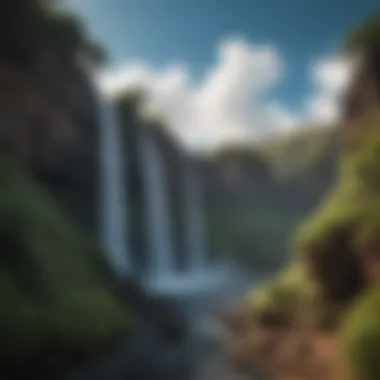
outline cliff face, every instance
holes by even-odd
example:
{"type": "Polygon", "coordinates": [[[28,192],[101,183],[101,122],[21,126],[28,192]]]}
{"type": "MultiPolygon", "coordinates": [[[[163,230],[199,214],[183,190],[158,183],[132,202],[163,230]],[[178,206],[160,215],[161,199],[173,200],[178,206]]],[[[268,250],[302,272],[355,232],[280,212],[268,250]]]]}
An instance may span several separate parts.
{"type": "MultiPolygon", "coordinates": [[[[16,379],[23,378],[33,370],[44,372],[30,375],[37,378],[52,378],[59,372],[63,373],[79,360],[104,354],[112,343],[120,339],[130,327],[129,311],[133,309],[142,319],[147,320],[148,333],[144,341],[155,339],[156,329],[171,335],[181,335],[182,329],[177,320],[158,302],[149,297],[132,281],[122,282],[114,278],[105,260],[106,255],[84,231],[90,231],[94,239],[98,236],[99,182],[99,111],[94,90],[87,75],[85,66],[77,59],[79,47],[83,47],[83,30],[76,21],[67,16],[45,14],[45,3],[27,0],[18,2],[6,2],[0,16],[9,32],[7,38],[2,34],[0,42],[0,170],[3,180],[0,187],[0,243],[2,250],[0,269],[2,273],[0,284],[1,300],[0,335],[13,345],[0,352],[1,369],[8,365],[4,374],[16,379]],[[26,349],[22,343],[27,337],[31,338],[26,349]],[[51,369],[49,363],[55,363],[51,369]]],[[[140,330],[135,328],[137,339],[129,348],[138,351],[140,330]]],[[[125,367],[123,377],[130,369],[121,358],[119,365],[125,367]]],[[[128,165],[128,175],[132,175],[132,167],[128,165]]],[[[144,361],[144,349],[139,354],[144,361]]],[[[144,367],[136,362],[132,367],[144,367]]]]}
{"type": "Polygon", "coordinates": [[[78,69],[60,63],[53,57],[37,57],[35,66],[25,67],[17,66],[12,62],[0,61],[0,117],[2,121],[0,131],[0,144],[3,150],[14,153],[31,168],[37,178],[50,187],[64,208],[85,228],[92,231],[96,230],[97,213],[98,161],[96,108],[90,86],[83,72],[78,69]]]}
{"type": "Polygon", "coordinates": [[[58,50],[62,46],[27,44],[23,35],[25,44],[17,45],[21,40],[0,41],[0,139],[2,182],[1,192],[1,243],[4,254],[1,259],[2,283],[2,309],[0,335],[12,344],[6,352],[0,352],[1,368],[17,376],[24,365],[30,370],[64,371],[71,363],[70,354],[80,357],[100,351],[124,333],[127,320],[126,310],[120,297],[115,297],[112,280],[103,252],[82,232],[86,230],[94,234],[98,227],[98,183],[97,112],[92,89],[85,72],[76,60],[63,59],[58,50]],[[63,362],[54,370],[46,363],[49,359],[63,362]],[[29,346],[24,349],[17,337],[30,338],[29,346]],[[17,54],[8,47],[21,47],[25,54],[17,54]],[[73,323],[73,314],[77,322],[73,323]]]}
{"type": "Polygon", "coordinates": [[[86,69],[101,62],[102,55],[101,50],[88,34],[79,19],[74,15],[56,7],[53,1],[21,0],[17,2],[6,1],[2,4],[1,23],[3,28],[0,40],[0,117],[2,121],[0,129],[0,143],[1,149],[15,154],[32,169],[36,177],[51,188],[63,206],[82,226],[94,232],[97,221],[94,189],[98,188],[96,175],[98,162],[97,153],[97,112],[92,89],[86,69]]]}

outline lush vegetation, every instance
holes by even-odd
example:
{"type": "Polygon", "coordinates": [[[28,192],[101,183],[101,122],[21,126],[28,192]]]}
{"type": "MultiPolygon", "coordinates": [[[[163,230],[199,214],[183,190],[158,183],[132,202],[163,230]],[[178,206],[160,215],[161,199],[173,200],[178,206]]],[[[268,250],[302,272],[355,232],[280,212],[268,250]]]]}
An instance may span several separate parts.
{"type": "MultiPolygon", "coordinates": [[[[122,301],[115,293],[113,274],[106,261],[106,254],[68,218],[49,191],[36,181],[27,169],[28,164],[2,152],[0,156],[0,244],[2,253],[0,259],[0,292],[2,303],[0,314],[0,336],[3,342],[7,342],[0,350],[0,365],[2,369],[7,366],[21,368],[25,364],[38,364],[38,359],[64,360],[73,357],[91,355],[120,338],[131,327],[131,314],[122,301]]],[[[91,39],[81,21],[74,15],[58,8],[54,1],[19,0],[5,2],[2,6],[1,21],[1,51],[3,61],[23,66],[32,77],[35,63],[45,59],[58,61],[62,65],[82,69],[88,65],[98,65],[104,61],[105,55],[100,46],[91,39]]]]}
{"type": "Polygon", "coordinates": [[[0,188],[0,230],[2,254],[0,259],[1,263],[0,288],[2,303],[0,314],[0,335],[2,340],[9,342],[0,352],[0,361],[2,365],[21,360],[49,350],[72,355],[74,351],[81,355],[111,341],[130,328],[130,314],[123,306],[113,293],[113,284],[111,272],[105,260],[105,256],[90,239],[80,233],[57,206],[51,195],[37,183],[31,177],[13,157],[0,155],[0,173],[2,180],[0,188]]]}

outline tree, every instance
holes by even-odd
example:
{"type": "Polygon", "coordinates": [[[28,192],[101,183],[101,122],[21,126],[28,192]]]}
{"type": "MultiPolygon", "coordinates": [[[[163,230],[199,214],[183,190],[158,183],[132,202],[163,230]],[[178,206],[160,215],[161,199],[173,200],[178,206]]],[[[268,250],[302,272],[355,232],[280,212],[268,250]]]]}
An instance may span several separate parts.
{"type": "Polygon", "coordinates": [[[48,42],[52,46],[56,45],[60,54],[65,58],[71,60],[79,57],[83,58],[88,62],[92,64],[100,64],[104,62],[105,58],[105,53],[98,43],[91,40],[87,34],[80,19],[76,17],[72,14],[67,12],[62,12],[54,11],[44,17],[46,18],[41,18],[41,32],[43,29],[45,36],[47,32],[48,42]]]}
{"type": "Polygon", "coordinates": [[[380,13],[376,13],[376,14],[370,17],[365,20],[358,26],[348,33],[346,37],[343,42],[343,50],[347,52],[354,52],[362,49],[374,44],[380,44],[380,13]]]}
{"type": "Polygon", "coordinates": [[[88,35],[81,20],[76,16],[69,12],[57,9],[54,1],[41,0],[37,1],[27,0],[23,0],[16,2],[6,1],[1,10],[1,43],[9,54],[15,56],[24,63],[32,60],[43,48],[47,48],[60,54],[61,58],[72,60],[77,60],[79,56],[86,59],[90,64],[100,64],[104,62],[105,58],[105,53],[98,43],[94,42],[88,35]]]}

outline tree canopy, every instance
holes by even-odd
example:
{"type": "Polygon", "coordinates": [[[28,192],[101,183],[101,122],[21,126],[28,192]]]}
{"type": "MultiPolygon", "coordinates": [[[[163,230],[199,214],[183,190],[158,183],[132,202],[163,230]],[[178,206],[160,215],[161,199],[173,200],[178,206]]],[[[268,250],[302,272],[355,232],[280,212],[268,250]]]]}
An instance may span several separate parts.
{"type": "Polygon", "coordinates": [[[370,46],[374,44],[380,44],[380,14],[376,13],[366,19],[356,27],[349,31],[346,37],[343,42],[343,47],[344,51],[349,52],[354,52],[370,46]]]}
{"type": "Polygon", "coordinates": [[[91,39],[85,28],[83,21],[73,14],[54,6],[55,1],[39,1],[23,0],[18,2],[10,2],[3,8],[1,17],[3,22],[1,28],[3,46],[7,46],[8,54],[16,54],[20,60],[30,60],[44,48],[57,52],[62,59],[75,60],[79,58],[84,59],[88,62],[95,65],[100,64],[105,61],[105,53],[99,44],[91,39]]]}

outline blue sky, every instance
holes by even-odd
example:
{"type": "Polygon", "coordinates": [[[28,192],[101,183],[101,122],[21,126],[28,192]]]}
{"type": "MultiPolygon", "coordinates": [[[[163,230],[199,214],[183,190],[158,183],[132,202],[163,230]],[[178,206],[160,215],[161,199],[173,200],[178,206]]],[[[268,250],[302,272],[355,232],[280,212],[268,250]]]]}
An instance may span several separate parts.
{"type": "MultiPolygon", "coordinates": [[[[272,128],[268,125],[276,122],[264,114],[280,112],[295,124],[303,123],[315,117],[306,104],[320,97],[320,103],[335,102],[333,92],[342,80],[326,77],[340,75],[335,56],[341,38],[347,30],[380,7],[378,0],[364,0],[360,2],[352,0],[65,0],[68,4],[85,18],[92,34],[106,46],[110,57],[110,64],[103,76],[107,76],[109,83],[113,74],[115,80],[129,87],[133,75],[139,77],[137,81],[149,86],[149,82],[155,82],[153,99],[163,93],[156,82],[172,83],[167,77],[173,74],[181,84],[177,84],[178,99],[187,91],[186,98],[182,103],[169,105],[170,98],[158,104],[173,124],[183,124],[179,115],[171,115],[173,108],[181,109],[185,113],[194,108],[194,98],[201,94],[208,99],[203,108],[213,99],[226,109],[230,106],[227,99],[208,94],[213,91],[229,91],[243,102],[239,105],[234,103],[231,117],[225,113],[218,116],[213,115],[194,117],[193,124],[173,126],[185,139],[193,144],[211,145],[230,138],[245,139],[248,131],[235,134],[226,132],[222,138],[213,138],[212,134],[218,135],[218,123],[222,118],[225,122],[223,128],[230,122],[235,131],[246,128],[255,138],[272,128]],[[270,70],[277,71],[276,80],[269,76],[265,85],[251,87],[244,92],[245,99],[235,88],[244,78],[231,74],[229,87],[220,84],[221,78],[208,81],[208,77],[219,68],[220,78],[236,60],[244,67],[244,55],[252,63],[246,74],[250,78],[266,76],[270,70]],[[266,111],[252,123],[246,120],[263,111],[263,105],[266,111]],[[223,68],[223,45],[229,53],[223,68]],[[254,104],[250,107],[250,98],[261,98],[254,104]],[[261,62],[255,69],[254,58],[261,62]],[[238,115],[237,107],[245,114],[238,115]],[[234,52],[241,58],[233,58],[234,52]],[[247,108],[252,108],[252,112],[247,112],[247,108]],[[207,124],[215,124],[210,129],[207,124]],[[129,72],[123,76],[122,71],[129,72]]],[[[219,112],[216,104],[213,111],[219,112]]],[[[192,119],[186,113],[186,119],[192,119]]]]}

